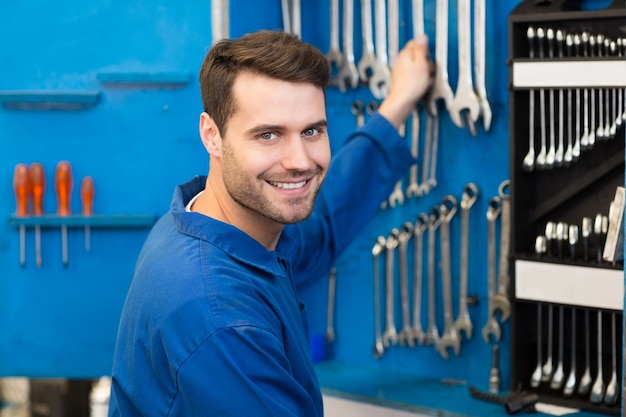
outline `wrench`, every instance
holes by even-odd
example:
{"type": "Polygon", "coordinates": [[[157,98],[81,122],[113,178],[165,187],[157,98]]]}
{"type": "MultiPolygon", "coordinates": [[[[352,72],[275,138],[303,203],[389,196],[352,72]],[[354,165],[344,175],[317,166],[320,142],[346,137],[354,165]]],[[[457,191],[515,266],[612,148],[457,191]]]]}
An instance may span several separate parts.
{"type": "Polygon", "coordinates": [[[375,65],[377,61],[374,50],[373,31],[372,19],[371,0],[361,0],[362,37],[363,51],[361,58],[358,64],[358,70],[362,82],[366,83],[368,80],[370,75],[374,70],[375,65]]]}
{"type": "MultiPolygon", "coordinates": [[[[550,122],[550,126],[549,135],[550,145],[548,151],[546,155],[546,159],[545,163],[548,168],[552,168],[554,164],[555,160],[556,147],[555,138],[555,124],[554,109],[555,105],[554,100],[554,89],[549,89],[549,102],[550,122]]],[[[554,32],[552,28],[548,28],[546,32],[546,36],[548,45],[548,57],[552,60],[554,56],[554,32]]]]}
{"type": "Polygon", "coordinates": [[[510,197],[509,192],[510,180],[505,180],[500,184],[499,189],[500,205],[501,209],[500,220],[501,225],[500,242],[499,272],[498,283],[498,291],[493,297],[492,305],[494,315],[496,310],[501,312],[501,321],[505,321],[509,318],[511,306],[508,296],[509,276],[509,259],[510,237],[510,197]]]}
{"type": "Polygon", "coordinates": [[[386,9],[385,0],[374,0],[375,4],[375,20],[376,28],[375,32],[376,52],[377,53],[372,75],[369,79],[369,87],[375,98],[380,99],[384,98],[387,94],[391,78],[391,75],[388,64],[387,46],[386,9]]]}
{"type": "MultiPolygon", "coordinates": [[[[588,137],[588,144],[592,146],[595,142],[596,138],[595,117],[595,98],[596,94],[595,89],[588,89],[590,96],[590,105],[589,103],[590,110],[590,122],[588,137]]],[[[589,55],[593,56],[595,52],[595,36],[589,36],[589,55]]]]}
{"type": "Polygon", "coordinates": [[[425,212],[418,215],[414,228],[414,253],[413,292],[414,296],[413,313],[413,338],[419,345],[423,345],[425,340],[426,335],[423,330],[421,323],[422,278],[423,264],[423,238],[424,232],[427,228],[429,223],[429,216],[425,212]]]}
{"type": "Polygon", "coordinates": [[[334,323],[334,307],[335,299],[336,277],[336,269],[332,268],[330,271],[329,276],[328,304],[327,317],[327,323],[326,338],[327,342],[331,343],[335,340],[334,323]]]}
{"type": "Polygon", "coordinates": [[[474,67],[476,92],[478,96],[480,105],[480,114],[482,117],[485,131],[489,131],[492,118],[492,113],[487,96],[485,79],[486,47],[486,0],[474,0],[474,59],[475,57],[474,67]]]}
{"type": "Polygon", "coordinates": [[[553,369],[553,362],[552,358],[553,342],[553,304],[548,304],[548,329],[547,336],[548,334],[547,354],[547,358],[542,368],[541,382],[547,382],[551,380],[553,369]]]}
{"type": "Polygon", "coordinates": [[[430,161],[432,157],[432,153],[431,148],[432,147],[434,124],[435,122],[434,117],[431,113],[427,112],[426,116],[425,137],[424,154],[422,166],[422,181],[419,185],[419,194],[422,195],[428,194],[430,191],[430,187],[428,181],[428,177],[430,170],[430,161]]]}
{"type": "Polygon", "coordinates": [[[466,119],[466,124],[471,134],[476,136],[475,123],[480,115],[480,101],[474,90],[472,79],[471,52],[471,21],[470,0],[458,0],[457,4],[458,10],[458,79],[456,92],[449,107],[448,106],[451,119],[456,126],[460,128],[464,127],[461,111],[467,109],[469,113],[466,119]]]}
{"type": "MultiPolygon", "coordinates": [[[[605,115],[604,138],[607,139],[611,139],[610,128],[610,102],[609,104],[610,96],[610,91],[607,87],[605,90],[605,115]]],[[[611,41],[607,36],[604,41],[605,52],[605,56],[610,56],[610,45],[611,41]]]]}
{"type": "Polygon", "coordinates": [[[496,342],[500,340],[501,336],[501,329],[495,317],[495,312],[493,304],[493,299],[495,295],[496,288],[496,264],[496,241],[496,221],[501,211],[501,201],[499,196],[493,196],[489,202],[488,210],[486,215],[488,223],[488,320],[482,330],[483,339],[490,344],[490,335],[493,335],[496,342]]]}
{"type": "Polygon", "coordinates": [[[356,116],[356,124],[357,128],[362,127],[365,123],[365,104],[360,100],[356,100],[351,104],[351,109],[352,113],[356,116]]]}
{"type": "MultiPolygon", "coordinates": [[[[588,99],[589,92],[589,88],[583,88],[583,132],[581,140],[581,147],[585,149],[594,145],[595,140],[595,136],[592,142],[590,144],[589,127],[589,97],[588,99]]],[[[586,59],[588,55],[589,33],[584,31],[581,34],[582,50],[582,54],[586,59]]]]}
{"type": "MultiPolygon", "coordinates": [[[[420,115],[418,109],[413,109],[411,117],[411,155],[417,160],[419,153],[419,139],[420,119],[420,115]]],[[[406,197],[409,198],[420,196],[422,195],[422,190],[418,183],[418,168],[417,161],[411,165],[410,170],[409,179],[410,183],[406,188],[406,197]]]]}
{"type": "MultiPolygon", "coordinates": [[[[559,97],[559,138],[558,147],[555,154],[555,164],[560,167],[563,163],[564,149],[564,113],[563,115],[564,107],[564,92],[562,88],[558,89],[559,97]]],[[[556,32],[556,38],[558,50],[558,54],[559,58],[563,58],[563,48],[564,38],[563,31],[559,29],[556,32]]]]}
{"type": "Polygon", "coordinates": [[[329,63],[331,70],[331,74],[330,85],[333,86],[340,87],[340,80],[338,74],[344,63],[344,57],[340,49],[339,40],[339,0],[331,0],[330,15],[331,32],[330,35],[330,48],[326,55],[326,58],[329,63]]]}
{"type": "Polygon", "coordinates": [[[383,346],[387,349],[390,345],[390,343],[394,345],[398,343],[398,337],[395,326],[394,315],[394,252],[398,245],[399,229],[393,228],[386,241],[386,324],[386,328],[383,334],[383,346]]]}
{"type": "Polygon", "coordinates": [[[454,216],[457,210],[457,200],[451,195],[447,195],[442,200],[440,207],[440,231],[441,241],[440,245],[442,274],[441,275],[444,310],[444,329],[436,349],[444,359],[448,358],[447,348],[452,348],[457,357],[460,352],[460,340],[458,332],[454,324],[452,302],[450,244],[450,222],[454,216]]]}
{"type": "MultiPolygon", "coordinates": [[[[578,160],[580,155],[581,143],[581,123],[580,106],[581,100],[580,96],[581,90],[580,88],[576,88],[576,118],[575,141],[573,146],[572,155],[574,161],[578,160]]],[[[574,43],[575,51],[576,56],[580,56],[579,50],[580,46],[580,36],[577,34],[575,34],[573,39],[574,43]]]]}
{"type": "Polygon", "coordinates": [[[402,346],[406,346],[407,344],[411,347],[415,346],[413,335],[413,329],[410,320],[409,295],[408,282],[408,275],[407,246],[409,241],[413,235],[413,224],[410,222],[406,222],[403,227],[398,236],[399,248],[399,260],[400,282],[401,301],[403,322],[403,327],[398,336],[399,341],[402,346]]]}
{"type": "Polygon", "coordinates": [[[432,120],[431,126],[432,130],[431,137],[432,142],[431,146],[430,165],[430,170],[429,177],[427,181],[427,185],[429,191],[437,186],[436,172],[438,149],[439,127],[440,116],[436,113],[432,120]]]}
{"type": "Polygon", "coordinates": [[[471,339],[473,327],[467,308],[468,284],[469,238],[469,215],[470,209],[477,200],[479,193],[478,187],[473,183],[468,183],[464,188],[461,201],[461,244],[460,267],[459,304],[459,311],[458,316],[455,322],[455,327],[459,333],[465,331],[466,338],[471,339]]]}
{"type": "Polygon", "coordinates": [[[355,89],[359,86],[359,73],[355,63],[353,35],[354,29],[354,0],[343,0],[343,37],[344,59],[343,64],[337,77],[340,91],[345,92],[348,86],[355,89]]]}
{"type": "Polygon", "coordinates": [[[212,43],[214,45],[221,40],[229,37],[229,0],[211,0],[211,9],[212,43]]]}
{"type": "Polygon", "coordinates": [[[427,345],[437,345],[439,342],[439,334],[436,321],[436,308],[435,304],[436,300],[435,296],[436,292],[435,274],[436,251],[435,253],[436,246],[435,235],[441,221],[438,207],[433,207],[429,215],[428,232],[428,325],[424,342],[427,345]]]}
{"type": "MultiPolygon", "coordinates": [[[[535,107],[534,102],[535,94],[533,89],[529,89],[529,142],[528,151],[523,160],[522,166],[525,171],[533,171],[535,164],[534,122],[535,116],[535,107]]],[[[534,59],[534,51],[533,42],[535,35],[535,29],[530,25],[527,30],[527,37],[529,41],[529,58],[534,59]]]]}
{"type": "Polygon", "coordinates": [[[384,346],[381,332],[380,317],[381,317],[380,310],[380,290],[379,267],[379,258],[386,245],[386,240],[384,236],[379,236],[375,244],[372,249],[373,263],[374,296],[375,336],[374,357],[377,359],[383,356],[384,350],[384,346]]]}
{"type": "MultiPolygon", "coordinates": [[[[536,159],[535,163],[536,169],[544,169],[546,166],[546,156],[547,152],[546,143],[545,98],[545,89],[541,87],[539,91],[540,95],[540,116],[541,138],[541,147],[536,159]]],[[[536,31],[536,36],[538,40],[538,44],[539,58],[543,60],[544,58],[543,46],[544,32],[543,28],[539,27],[536,31]]]]}
{"type": "Polygon", "coordinates": [[[448,38],[447,34],[448,18],[448,0],[437,0],[436,5],[436,17],[437,21],[436,28],[436,68],[435,77],[430,94],[427,100],[427,109],[433,115],[437,114],[436,100],[440,99],[444,100],[446,108],[449,110],[453,99],[453,93],[448,81],[447,58],[447,54],[448,38]]]}
{"type": "MultiPolygon", "coordinates": [[[[603,112],[603,106],[604,102],[603,97],[603,89],[598,87],[598,127],[596,133],[596,139],[604,139],[604,128],[602,124],[604,119],[603,112]]],[[[597,56],[602,58],[602,47],[604,43],[604,35],[598,34],[596,37],[596,43],[598,47],[598,52],[597,56]]]]}
{"type": "MultiPolygon", "coordinates": [[[[404,193],[402,189],[402,178],[396,182],[394,189],[390,195],[388,199],[389,200],[389,204],[392,208],[396,206],[396,204],[402,205],[404,202],[404,193]]],[[[399,132],[400,136],[405,137],[405,124],[401,124],[399,128],[399,132]]]]}

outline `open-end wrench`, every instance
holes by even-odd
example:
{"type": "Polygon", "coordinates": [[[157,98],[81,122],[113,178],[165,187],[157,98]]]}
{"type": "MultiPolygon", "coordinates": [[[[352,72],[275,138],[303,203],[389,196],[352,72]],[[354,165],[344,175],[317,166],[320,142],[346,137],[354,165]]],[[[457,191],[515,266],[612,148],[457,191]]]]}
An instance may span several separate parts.
{"type": "Polygon", "coordinates": [[[381,319],[380,304],[380,278],[379,258],[386,246],[386,240],[384,236],[379,236],[375,244],[372,249],[373,263],[374,298],[374,307],[375,339],[375,343],[373,353],[375,358],[379,358],[383,355],[384,351],[380,320],[381,319]]]}
{"type": "MultiPolygon", "coordinates": [[[[564,91],[561,87],[558,91],[559,95],[559,114],[558,119],[559,123],[558,132],[558,146],[555,155],[555,165],[560,166],[563,164],[563,159],[565,150],[564,147],[564,91]]],[[[564,36],[563,31],[559,29],[556,32],[556,39],[558,51],[558,55],[561,60],[563,56],[564,36]]]]}
{"type": "MultiPolygon", "coordinates": [[[[541,147],[535,162],[535,167],[538,169],[544,169],[546,166],[546,157],[547,153],[546,140],[546,125],[545,102],[545,89],[541,87],[539,91],[540,97],[540,117],[541,139],[541,147]]],[[[544,51],[543,46],[545,33],[543,28],[539,27],[536,31],[536,37],[538,41],[538,50],[539,58],[543,60],[544,58],[544,51]]]]}
{"type": "Polygon", "coordinates": [[[482,118],[485,131],[489,131],[492,118],[492,113],[487,96],[486,83],[486,70],[486,0],[474,0],[474,71],[476,92],[478,96],[480,105],[480,114],[482,118]]]}
{"type": "Polygon", "coordinates": [[[457,200],[451,195],[447,195],[442,200],[440,207],[440,219],[441,217],[440,230],[441,274],[444,318],[444,329],[436,349],[444,359],[448,358],[447,348],[452,348],[455,355],[460,354],[460,338],[454,323],[452,300],[452,287],[450,245],[450,223],[457,210],[457,200]]]}
{"type": "Polygon", "coordinates": [[[375,23],[376,27],[375,34],[376,61],[374,65],[372,75],[369,79],[369,88],[375,98],[380,99],[386,97],[391,79],[391,75],[389,67],[387,48],[386,5],[384,0],[374,0],[375,8],[375,23]]]}
{"type": "MultiPolygon", "coordinates": [[[[416,161],[419,155],[419,141],[420,119],[419,111],[417,108],[412,111],[411,120],[411,154],[416,161]]],[[[422,195],[422,190],[419,185],[418,180],[418,168],[417,161],[410,166],[409,180],[409,184],[406,188],[405,192],[407,198],[417,197],[422,195]]]]}
{"type": "MultiPolygon", "coordinates": [[[[397,204],[402,205],[404,202],[404,193],[402,187],[403,181],[401,177],[396,183],[393,190],[388,199],[389,204],[393,209],[397,204]]],[[[405,125],[403,122],[399,127],[398,131],[401,137],[405,137],[405,125]]]]}
{"type": "Polygon", "coordinates": [[[480,115],[480,101],[474,90],[472,79],[471,50],[471,13],[469,0],[458,0],[457,4],[458,12],[458,79],[456,92],[448,109],[450,114],[451,119],[456,126],[462,128],[465,124],[472,135],[476,135],[475,125],[480,115]],[[462,115],[462,110],[467,110],[468,114],[464,123],[462,115]]]}
{"type": "Polygon", "coordinates": [[[429,216],[425,212],[418,215],[414,228],[414,260],[413,283],[413,330],[412,334],[414,339],[419,345],[423,345],[426,337],[421,324],[421,313],[423,264],[423,235],[429,224],[429,216]]]}
{"type": "Polygon", "coordinates": [[[433,207],[429,215],[428,232],[428,264],[427,268],[428,272],[428,324],[424,343],[428,345],[437,345],[439,342],[439,334],[436,319],[436,289],[435,284],[436,272],[435,268],[436,262],[436,232],[440,224],[439,207],[433,207]]]}
{"type": "Polygon", "coordinates": [[[343,31],[342,35],[343,41],[343,51],[344,57],[343,64],[337,77],[339,87],[340,91],[345,92],[348,87],[355,89],[359,86],[359,73],[355,63],[354,48],[354,0],[343,0],[343,31]]]}
{"type": "Polygon", "coordinates": [[[493,304],[493,299],[495,295],[496,289],[496,221],[501,211],[501,201],[499,196],[495,196],[490,199],[486,216],[488,224],[488,320],[482,330],[483,339],[490,344],[490,335],[494,336],[495,341],[499,341],[501,337],[501,330],[498,322],[495,317],[495,312],[493,304]]]}
{"type": "Polygon", "coordinates": [[[335,340],[334,323],[334,308],[335,300],[336,278],[336,268],[331,268],[329,275],[328,304],[327,315],[327,323],[326,338],[327,342],[331,343],[335,340]]]}
{"type": "Polygon", "coordinates": [[[509,279],[509,259],[510,237],[510,192],[509,188],[510,184],[510,180],[505,180],[500,184],[499,189],[500,205],[501,209],[500,220],[501,225],[500,234],[499,274],[498,281],[498,292],[493,296],[492,305],[493,311],[501,311],[501,321],[505,321],[509,318],[511,309],[510,302],[508,295],[509,279]]]}
{"type": "Polygon", "coordinates": [[[340,49],[339,37],[339,0],[331,0],[330,15],[330,25],[331,29],[330,34],[330,49],[326,54],[326,58],[329,63],[331,71],[330,85],[333,86],[340,87],[340,80],[338,75],[344,63],[344,56],[340,49]]]}
{"type": "Polygon", "coordinates": [[[460,334],[463,330],[467,339],[472,337],[473,326],[467,309],[468,287],[468,281],[469,243],[469,218],[470,210],[478,198],[479,192],[477,185],[473,183],[468,183],[464,188],[460,204],[461,208],[461,238],[460,261],[459,307],[458,316],[455,322],[456,329],[460,334]]]}
{"type": "Polygon", "coordinates": [[[436,105],[437,100],[443,99],[446,107],[449,110],[453,99],[453,93],[448,80],[447,58],[448,38],[448,0],[436,0],[436,44],[435,53],[436,67],[435,78],[429,95],[427,101],[427,109],[430,114],[435,115],[438,113],[436,105]]]}
{"type": "Polygon", "coordinates": [[[401,345],[413,347],[415,346],[413,335],[413,330],[410,319],[409,290],[408,283],[408,268],[407,249],[408,243],[413,235],[413,224],[410,222],[406,222],[403,226],[398,236],[399,248],[399,261],[400,283],[401,302],[403,326],[398,335],[398,338],[401,345]]]}
{"type": "MultiPolygon", "coordinates": [[[[549,138],[550,143],[548,151],[546,155],[546,167],[549,168],[553,167],[555,160],[556,147],[555,132],[555,123],[554,110],[555,106],[554,99],[554,89],[549,89],[549,110],[550,114],[549,121],[550,121],[549,138]]],[[[548,47],[548,57],[552,60],[554,56],[554,31],[551,27],[546,30],[546,35],[548,47]]]]}
{"type": "MultiPolygon", "coordinates": [[[[523,160],[522,166],[525,171],[533,171],[535,164],[535,143],[534,135],[535,105],[534,106],[535,92],[533,89],[529,89],[529,140],[528,151],[523,160]]],[[[535,31],[534,27],[530,26],[527,29],[527,37],[529,41],[529,58],[534,60],[534,45],[535,31]]]]}
{"type": "Polygon", "coordinates": [[[211,15],[212,37],[212,44],[214,45],[221,40],[229,37],[229,0],[211,0],[211,15]]]}
{"type": "Polygon", "coordinates": [[[377,61],[374,49],[373,27],[372,18],[371,0],[360,0],[361,4],[362,34],[363,51],[360,59],[358,63],[358,70],[362,82],[367,83],[374,70],[377,61]]]}
{"type": "Polygon", "coordinates": [[[383,347],[388,348],[392,344],[397,344],[398,340],[398,336],[395,328],[394,311],[394,252],[398,245],[399,230],[394,228],[391,232],[386,241],[386,293],[386,315],[386,328],[383,334],[383,347]]]}

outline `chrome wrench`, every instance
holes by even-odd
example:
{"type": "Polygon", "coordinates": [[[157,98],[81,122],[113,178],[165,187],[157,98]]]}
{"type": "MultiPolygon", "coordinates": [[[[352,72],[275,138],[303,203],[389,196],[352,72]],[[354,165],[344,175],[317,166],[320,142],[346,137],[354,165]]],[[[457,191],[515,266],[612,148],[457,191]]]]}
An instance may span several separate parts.
{"type": "MultiPolygon", "coordinates": [[[[554,100],[554,89],[549,89],[549,100],[550,124],[549,137],[550,143],[548,151],[546,155],[546,159],[545,164],[548,168],[552,168],[555,162],[556,145],[555,136],[555,124],[554,109],[555,105],[554,100]]],[[[548,57],[552,60],[554,56],[554,31],[551,27],[546,30],[546,35],[548,46],[548,57]]]]}
{"type": "Polygon", "coordinates": [[[501,226],[499,264],[498,291],[494,296],[492,304],[493,310],[501,312],[501,321],[506,321],[510,315],[510,301],[508,297],[509,277],[509,259],[510,237],[510,203],[509,192],[510,180],[505,180],[500,184],[499,189],[500,205],[501,209],[500,220],[501,226]]]}
{"type": "Polygon", "coordinates": [[[407,249],[408,243],[413,235],[413,224],[410,222],[406,222],[403,227],[398,236],[399,248],[399,261],[400,283],[401,302],[402,312],[403,327],[397,336],[401,345],[413,347],[415,346],[413,335],[413,329],[411,325],[410,318],[409,293],[408,282],[408,268],[407,249]]]}
{"type": "Polygon", "coordinates": [[[447,195],[442,200],[440,207],[440,233],[441,239],[440,243],[441,261],[441,274],[444,318],[444,329],[436,349],[444,359],[448,359],[448,355],[447,348],[452,348],[455,355],[459,356],[460,350],[460,340],[458,332],[454,324],[452,301],[452,287],[450,245],[450,223],[457,210],[457,200],[451,195],[447,195]]]}
{"type": "Polygon", "coordinates": [[[214,45],[221,40],[229,37],[229,0],[212,0],[211,3],[212,44],[214,45]]]}
{"type": "Polygon", "coordinates": [[[476,92],[478,96],[480,105],[480,114],[482,117],[485,131],[489,131],[492,118],[492,113],[487,96],[485,79],[486,53],[486,0],[474,0],[474,71],[476,92]]]}
{"type": "MultiPolygon", "coordinates": [[[[389,204],[392,208],[396,206],[396,204],[402,205],[404,202],[404,193],[402,187],[403,181],[401,177],[396,183],[393,190],[388,199],[389,204]]],[[[399,131],[400,136],[405,137],[405,125],[404,123],[399,126],[398,132],[399,131]]]]}
{"type": "MultiPolygon", "coordinates": [[[[411,117],[411,154],[416,161],[419,155],[419,141],[420,119],[420,115],[418,109],[413,109],[411,117]]],[[[406,197],[409,198],[420,196],[422,195],[422,190],[419,185],[418,180],[418,168],[417,161],[410,166],[409,180],[409,184],[406,188],[406,197]]]]}
{"type": "Polygon", "coordinates": [[[377,359],[383,356],[384,350],[380,321],[381,316],[380,309],[380,278],[379,258],[386,245],[386,240],[384,236],[379,236],[375,244],[372,249],[373,263],[374,298],[374,310],[375,336],[374,357],[377,359]]]}
{"type": "Polygon", "coordinates": [[[343,0],[343,47],[344,61],[339,73],[337,76],[339,84],[340,91],[345,92],[348,87],[355,89],[359,86],[359,73],[355,63],[354,48],[354,43],[353,39],[354,35],[354,0],[343,0]]]}
{"type": "Polygon", "coordinates": [[[428,232],[428,325],[424,342],[428,345],[437,345],[439,342],[439,334],[436,321],[436,296],[435,279],[436,273],[435,269],[436,255],[435,249],[436,241],[436,231],[440,224],[439,208],[434,206],[429,215],[428,232]]]}
{"type": "Polygon", "coordinates": [[[473,183],[468,183],[464,188],[461,200],[461,241],[459,297],[459,309],[458,316],[455,322],[455,326],[460,335],[463,330],[467,339],[472,337],[473,326],[467,309],[468,287],[468,281],[469,243],[469,218],[470,210],[478,198],[479,192],[477,185],[473,183]]]}
{"type": "Polygon", "coordinates": [[[339,0],[331,0],[330,15],[330,25],[331,29],[330,34],[330,48],[326,55],[326,58],[330,66],[331,72],[330,85],[341,88],[339,73],[344,64],[344,56],[340,49],[339,36],[339,0]]]}
{"type": "Polygon", "coordinates": [[[421,323],[422,280],[423,266],[423,235],[429,224],[429,216],[425,212],[418,215],[414,228],[414,261],[413,284],[413,338],[419,345],[423,345],[425,340],[426,335],[423,330],[421,323]]]}
{"type": "Polygon", "coordinates": [[[391,78],[391,74],[389,68],[387,49],[387,40],[386,9],[385,0],[374,0],[375,8],[375,22],[376,26],[375,35],[376,61],[374,65],[372,75],[369,79],[369,88],[375,98],[380,99],[384,98],[387,94],[391,78]]]}
{"type": "Polygon", "coordinates": [[[386,308],[386,328],[383,334],[383,346],[387,349],[390,345],[390,343],[394,345],[398,343],[398,337],[395,326],[394,313],[394,252],[398,245],[399,230],[394,228],[391,232],[386,241],[386,308]]]}
{"type": "Polygon", "coordinates": [[[501,329],[495,317],[493,299],[495,295],[496,287],[496,221],[501,211],[501,202],[499,196],[495,196],[490,199],[486,216],[488,223],[488,320],[482,330],[483,339],[490,344],[490,335],[494,336],[495,341],[499,341],[501,337],[501,329]]]}
{"type": "Polygon", "coordinates": [[[436,100],[440,99],[444,100],[446,108],[449,109],[453,99],[453,93],[448,80],[447,57],[448,38],[447,34],[448,26],[448,0],[437,0],[436,5],[436,46],[435,50],[436,68],[435,77],[430,94],[427,101],[427,110],[433,115],[437,114],[436,100]]]}
{"type": "Polygon", "coordinates": [[[471,50],[471,19],[470,0],[458,0],[457,4],[458,10],[458,79],[456,92],[448,108],[451,119],[456,126],[460,128],[464,127],[462,115],[462,110],[468,110],[468,116],[465,124],[472,135],[476,135],[475,125],[480,115],[480,101],[474,90],[472,79],[471,50]]]}
{"type": "MultiPolygon", "coordinates": [[[[540,116],[541,138],[541,148],[536,158],[535,165],[537,169],[544,169],[546,165],[546,157],[547,153],[546,142],[546,125],[545,118],[546,120],[545,109],[545,88],[539,88],[540,100],[540,116]]],[[[536,29],[536,37],[538,40],[538,46],[539,58],[543,60],[544,56],[543,42],[544,36],[544,29],[540,27],[536,29]]]]}
{"type": "Polygon", "coordinates": [[[363,51],[361,58],[358,64],[358,70],[362,82],[367,82],[371,74],[374,70],[375,65],[377,61],[374,49],[373,27],[372,20],[371,0],[361,0],[362,37],[363,51]]]}

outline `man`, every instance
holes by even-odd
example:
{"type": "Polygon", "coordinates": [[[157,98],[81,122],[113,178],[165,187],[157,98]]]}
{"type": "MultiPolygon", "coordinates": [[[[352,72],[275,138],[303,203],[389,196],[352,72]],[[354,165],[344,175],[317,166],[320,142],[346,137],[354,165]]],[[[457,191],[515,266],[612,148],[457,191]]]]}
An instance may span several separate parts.
{"type": "Polygon", "coordinates": [[[350,137],[331,163],[324,94],[330,70],[322,52],[291,35],[272,31],[263,31],[234,40],[222,40],[208,52],[199,75],[204,109],[199,122],[200,137],[211,158],[208,177],[198,177],[176,188],[170,210],[154,227],[141,252],[122,315],[114,360],[110,416],[323,416],[321,395],[308,348],[308,335],[296,289],[305,282],[325,276],[335,260],[373,216],[412,161],[406,141],[397,132],[431,82],[432,64],[429,60],[425,38],[408,42],[396,59],[389,94],[368,124],[350,137]]]}

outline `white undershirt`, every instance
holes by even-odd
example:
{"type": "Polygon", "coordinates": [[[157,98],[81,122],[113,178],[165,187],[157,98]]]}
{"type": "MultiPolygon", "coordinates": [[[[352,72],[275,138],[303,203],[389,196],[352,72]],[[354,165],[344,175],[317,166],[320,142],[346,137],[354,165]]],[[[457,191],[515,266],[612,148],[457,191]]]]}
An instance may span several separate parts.
{"type": "Polygon", "coordinates": [[[193,204],[197,199],[204,191],[205,190],[202,190],[191,199],[188,203],[185,208],[186,212],[191,212],[191,208],[193,204]]]}

